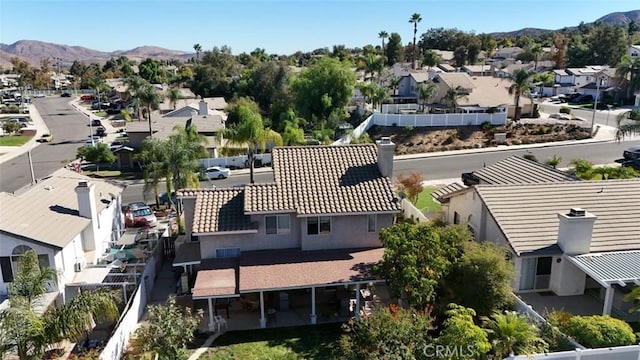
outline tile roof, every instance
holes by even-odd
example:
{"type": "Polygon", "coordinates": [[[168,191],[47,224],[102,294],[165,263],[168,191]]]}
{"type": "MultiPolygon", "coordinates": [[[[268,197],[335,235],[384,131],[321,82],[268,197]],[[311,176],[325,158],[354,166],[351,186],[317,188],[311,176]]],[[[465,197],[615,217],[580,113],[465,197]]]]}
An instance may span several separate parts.
{"type": "Polygon", "coordinates": [[[569,260],[580,268],[585,270],[588,275],[601,283],[613,284],[621,282],[635,282],[640,280],[640,251],[622,251],[620,252],[597,253],[573,256],[568,256],[569,260]]]}
{"type": "Polygon", "coordinates": [[[441,79],[449,88],[455,88],[459,86],[464,89],[470,90],[476,88],[476,87],[471,80],[471,77],[467,73],[463,72],[454,72],[452,73],[439,73],[436,77],[441,79]]]}
{"type": "Polygon", "coordinates": [[[518,155],[514,155],[478,170],[472,172],[474,175],[486,184],[527,184],[557,182],[570,181],[580,181],[580,179],[564,172],[542,163],[526,159],[518,155]]]}
{"type": "Polygon", "coordinates": [[[244,190],[235,188],[231,189],[218,188],[214,189],[182,190],[178,192],[178,196],[196,196],[194,217],[192,230],[194,234],[241,231],[252,230],[256,230],[256,225],[251,222],[250,216],[244,214],[244,190]]]}
{"type": "Polygon", "coordinates": [[[559,222],[557,214],[576,207],[585,209],[597,216],[591,243],[591,252],[598,252],[640,250],[640,192],[640,178],[631,180],[577,181],[520,185],[477,185],[475,189],[509,242],[518,254],[539,250],[556,244],[559,222]]]}
{"type": "Polygon", "coordinates": [[[90,219],[82,217],[78,214],[78,201],[75,189],[80,181],[88,181],[95,186],[96,207],[98,212],[106,208],[111,200],[110,193],[119,194],[123,191],[123,187],[106,181],[96,180],[67,169],[61,168],[26,191],[15,195],[8,193],[0,193],[0,231],[26,238],[57,247],[62,248],[91,223],[90,219]]]}
{"type": "Polygon", "coordinates": [[[283,212],[287,211],[291,212],[295,211],[294,199],[293,194],[289,191],[284,191],[283,187],[279,186],[275,183],[256,183],[254,184],[250,184],[245,187],[245,211],[249,213],[268,212],[283,212]]]}
{"type": "Polygon", "coordinates": [[[431,193],[432,198],[440,202],[442,202],[451,195],[463,190],[467,189],[467,186],[454,181],[453,183],[443,186],[437,189],[431,193]]]}
{"type": "MultiPolygon", "coordinates": [[[[374,144],[331,146],[280,147],[272,149],[272,164],[274,171],[274,180],[283,196],[289,197],[299,215],[391,212],[400,211],[399,203],[395,202],[390,179],[382,176],[377,164],[377,150],[374,144]]],[[[264,211],[276,205],[270,204],[257,211],[264,211]]]]}

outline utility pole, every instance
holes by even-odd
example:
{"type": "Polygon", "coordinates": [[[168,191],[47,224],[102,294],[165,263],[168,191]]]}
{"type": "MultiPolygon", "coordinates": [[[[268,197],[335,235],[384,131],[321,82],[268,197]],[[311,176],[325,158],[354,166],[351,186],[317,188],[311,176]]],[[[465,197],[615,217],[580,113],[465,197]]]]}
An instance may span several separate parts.
{"type": "Polygon", "coordinates": [[[600,90],[600,84],[601,80],[600,78],[604,70],[602,70],[596,74],[596,93],[594,99],[594,103],[592,115],[591,128],[591,136],[593,137],[595,125],[595,118],[598,100],[599,100],[600,90]]]}
{"type": "Polygon", "coordinates": [[[30,168],[31,181],[31,185],[34,185],[36,182],[33,166],[31,151],[31,149],[30,148],[27,152],[29,166],[30,168]]]}

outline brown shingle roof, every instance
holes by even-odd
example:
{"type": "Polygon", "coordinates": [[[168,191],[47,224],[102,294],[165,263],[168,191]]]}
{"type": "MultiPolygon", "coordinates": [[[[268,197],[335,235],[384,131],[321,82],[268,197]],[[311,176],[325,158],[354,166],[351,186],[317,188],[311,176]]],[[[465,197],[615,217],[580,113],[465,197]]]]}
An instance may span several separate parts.
{"type": "Polygon", "coordinates": [[[192,230],[194,234],[237,231],[256,230],[256,225],[252,223],[249,216],[244,214],[244,191],[241,189],[200,189],[198,190],[181,190],[177,196],[196,196],[194,217],[192,230]]]}
{"type": "Polygon", "coordinates": [[[640,249],[640,193],[640,180],[578,181],[521,185],[478,185],[475,189],[513,248],[518,254],[542,249],[556,244],[559,224],[557,214],[576,207],[584,209],[597,216],[594,227],[590,251],[597,252],[636,250],[640,249]]]}
{"type": "MultiPolygon", "coordinates": [[[[400,208],[394,200],[390,179],[382,176],[377,165],[377,153],[376,146],[372,144],[363,145],[331,146],[283,147],[274,148],[272,152],[274,179],[282,196],[289,196],[299,215],[389,212],[397,212],[400,208]]],[[[256,210],[263,211],[275,206],[270,205],[256,210]]]]}

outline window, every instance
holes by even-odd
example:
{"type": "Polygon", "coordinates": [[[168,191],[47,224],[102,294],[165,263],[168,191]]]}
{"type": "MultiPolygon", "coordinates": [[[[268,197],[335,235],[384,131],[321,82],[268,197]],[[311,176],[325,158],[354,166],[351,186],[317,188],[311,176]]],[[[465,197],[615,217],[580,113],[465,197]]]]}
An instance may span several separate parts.
{"type": "Polygon", "coordinates": [[[276,216],[265,216],[265,224],[266,234],[288,234],[290,230],[290,215],[278,215],[276,216]]]}
{"type": "Polygon", "coordinates": [[[453,223],[456,224],[460,224],[460,214],[454,211],[454,216],[453,223]]]}
{"type": "Polygon", "coordinates": [[[226,248],[222,249],[216,249],[216,257],[219,258],[230,258],[239,257],[240,255],[240,248],[226,248]]]}
{"type": "Polygon", "coordinates": [[[371,214],[367,215],[367,226],[368,232],[376,232],[377,230],[377,215],[375,214],[371,214]]]}
{"type": "Polygon", "coordinates": [[[522,290],[533,290],[548,289],[550,284],[550,279],[552,263],[552,257],[540,257],[522,258],[522,266],[519,289],[522,290]]]}
{"type": "MultiPolygon", "coordinates": [[[[16,272],[18,271],[18,264],[20,256],[21,256],[29,250],[33,250],[29,246],[23,245],[18,245],[13,249],[11,257],[0,257],[0,269],[4,282],[12,282],[16,272]]],[[[37,255],[40,268],[45,268],[50,267],[49,259],[48,255],[44,254],[45,255],[37,255]]]]}
{"type": "Polygon", "coordinates": [[[311,217],[307,218],[307,234],[310,235],[326,234],[331,232],[331,218],[327,216],[320,216],[318,217],[311,217]]]}

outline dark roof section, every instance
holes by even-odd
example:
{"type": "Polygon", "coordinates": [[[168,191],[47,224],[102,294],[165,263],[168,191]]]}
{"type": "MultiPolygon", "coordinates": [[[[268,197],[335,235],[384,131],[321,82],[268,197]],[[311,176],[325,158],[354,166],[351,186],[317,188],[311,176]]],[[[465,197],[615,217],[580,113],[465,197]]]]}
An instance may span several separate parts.
{"type": "Polygon", "coordinates": [[[581,181],[579,178],[542,163],[526,159],[518,155],[514,155],[483,168],[472,173],[484,184],[500,185],[505,184],[527,184],[552,183],[570,181],[581,181]]]}
{"type": "MultiPolygon", "coordinates": [[[[193,226],[193,233],[195,234],[227,232],[257,230],[257,225],[251,222],[250,216],[244,214],[244,189],[204,189],[200,191],[193,192],[196,196],[193,226]]],[[[181,192],[183,195],[186,191],[181,192]]]]}

